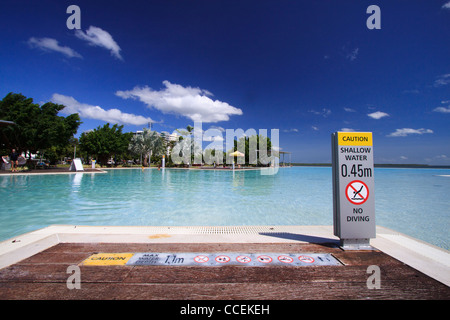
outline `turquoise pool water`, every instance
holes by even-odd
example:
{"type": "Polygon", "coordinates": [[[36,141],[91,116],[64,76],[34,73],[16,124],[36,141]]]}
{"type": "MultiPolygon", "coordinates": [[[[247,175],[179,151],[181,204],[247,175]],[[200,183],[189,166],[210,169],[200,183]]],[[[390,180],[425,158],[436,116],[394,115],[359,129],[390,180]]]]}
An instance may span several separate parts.
{"type": "MultiPolygon", "coordinates": [[[[181,170],[174,169],[156,170],[110,170],[107,174],[27,175],[0,176],[0,241],[53,224],[94,225],[148,225],[152,226],[217,225],[332,225],[332,200],[331,167],[295,167],[291,168],[280,168],[277,175],[262,176],[258,171],[181,170]]],[[[450,248],[449,234],[450,218],[450,170],[424,169],[386,169],[376,168],[374,173],[375,181],[376,224],[387,227],[423,240],[446,249],[450,248]]]]}

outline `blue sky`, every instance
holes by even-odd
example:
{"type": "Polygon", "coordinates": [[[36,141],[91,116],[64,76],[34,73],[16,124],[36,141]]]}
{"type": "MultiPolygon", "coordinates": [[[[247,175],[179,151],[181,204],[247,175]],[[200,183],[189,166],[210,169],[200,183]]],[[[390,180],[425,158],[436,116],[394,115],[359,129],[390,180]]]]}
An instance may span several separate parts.
{"type": "Polygon", "coordinates": [[[8,1],[0,0],[0,98],[11,92],[21,93],[39,103],[51,101],[67,105],[66,112],[79,112],[83,122],[77,135],[107,122],[124,124],[125,131],[140,131],[148,121],[153,121],[155,130],[172,132],[177,128],[183,128],[197,120],[203,120],[203,129],[279,129],[280,150],[292,152],[293,162],[331,162],[331,132],[348,130],[373,132],[375,163],[417,163],[450,165],[450,0],[393,0],[289,1],[285,0],[205,1],[150,1],[8,1]],[[371,14],[365,13],[370,4],[380,7],[381,29],[367,29],[366,22],[371,14]],[[71,15],[65,12],[72,3],[80,7],[80,29],[69,29],[65,23],[71,15]]]}

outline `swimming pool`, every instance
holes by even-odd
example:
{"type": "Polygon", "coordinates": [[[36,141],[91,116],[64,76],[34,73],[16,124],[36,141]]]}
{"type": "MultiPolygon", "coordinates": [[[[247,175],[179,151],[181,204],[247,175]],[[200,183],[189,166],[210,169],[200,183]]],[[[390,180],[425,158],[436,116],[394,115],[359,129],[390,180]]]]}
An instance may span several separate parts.
{"type": "MultiPolygon", "coordinates": [[[[0,225],[0,241],[53,224],[92,225],[200,226],[213,225],[217,226],[246,225],[333,225],[331,167],[295,167],[280,169],[276,175],[260,175],[260,171],[182,170],[178,169],[152,170],[131,169],[110,170],[105,174],[94,174],[82,173],[63,175],[16,175],[0,177],[0,196],[1,202],[0,225]]],[[[450,248],[448,231],[450,219],[450,170],[441,169],[393,169],[375,168],[375,181],[376,224],[396,230],[446,249],[450,248]]]]}

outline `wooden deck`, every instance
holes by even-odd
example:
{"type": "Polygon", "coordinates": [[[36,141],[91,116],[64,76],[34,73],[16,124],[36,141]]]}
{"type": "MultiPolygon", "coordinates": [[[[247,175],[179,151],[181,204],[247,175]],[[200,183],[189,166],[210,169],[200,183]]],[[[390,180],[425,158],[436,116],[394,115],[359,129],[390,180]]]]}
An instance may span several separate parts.
{"type": "Polygon", "coordinates": [[[344,251],[330,244],[277,244],[271,243],[245,244],[115,244],[107,243],[80,244],[60,243],[18,263],[0,270],[0,299],[5,300],[25,299],[30,300],[42,299],[47,300],[110,300],[114,299],[133,300],[149,299],[164,300],[285,300],[310,299],[319,300],[378,299],[409,300],[450,299],[450,288],[395,259],[379,251],[344,251]],[[289,267],[254,267],[234,266],[212,267],[180,266],[81,266],[81,289],[68,289],[66,283],[69,276],[66,269],[71,265],[78,265],[91,255],[100,252],[110,253],[129,252],[238,252],[331,253],[342,262],[343,266],[289,267]],[[367,267],[375,264],[381,268],[381,289],[367,289],[367,267]]]}

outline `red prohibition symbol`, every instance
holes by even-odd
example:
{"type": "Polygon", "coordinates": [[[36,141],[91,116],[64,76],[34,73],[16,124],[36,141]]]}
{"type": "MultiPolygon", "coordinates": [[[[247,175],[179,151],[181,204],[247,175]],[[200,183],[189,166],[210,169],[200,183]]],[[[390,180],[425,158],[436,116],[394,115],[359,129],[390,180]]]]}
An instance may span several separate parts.
{"type": "Polygon", "coordinates": [[[260,255],[262,256],[258,256],[257,259],[259,262],[264,263],[268,263],[272,262],[272,258],[270,256],[264,255],[260,255]]]}
{"type": "Polygon", "coordinates": [[[278,260],[281,262],[286,263],[292,263],[294,261],[293,258],[290,257],[285,255],[280,255],[282,256],[278,256],[278,260]]]}
{"type": "Polygon", "coordinates": [[[243,263],[247,263],[251,262],[251,258],[250,257],[241,255],[240,257],[239,255],[236,259],[238,262],[243,263]]]}
{"type": "Polygon", "coordinates": [[[355,205],[360,205],[366,202],[369,196],[369,190],[366,184],[362,181],[358,180],[354,180],[347,185],[345,192],[348,201],[355,205]]]}
{"type": "Polygon", "coordinates": [[[301,255],[303,256],[299,256],[298,258],[301,262],[308,263],[313,263],[315,261],[314,258],[313,258],[309,256],[301,255]]]}
{"type": "Polygon", "coordinates": [[[209,259],[208,257],[203,255],[198,255],[200,256],[196,256],[194,259],[195,262],[200,263],[204,263],[208,261],[209,259]]]}
{"type": "Polygon", "coordinates": [[[230,257],[229,257],[225,255],[220,255],[216,257],[215,260],[216,262],[221,263],[226,263],[230,261],[230,257]]]}

